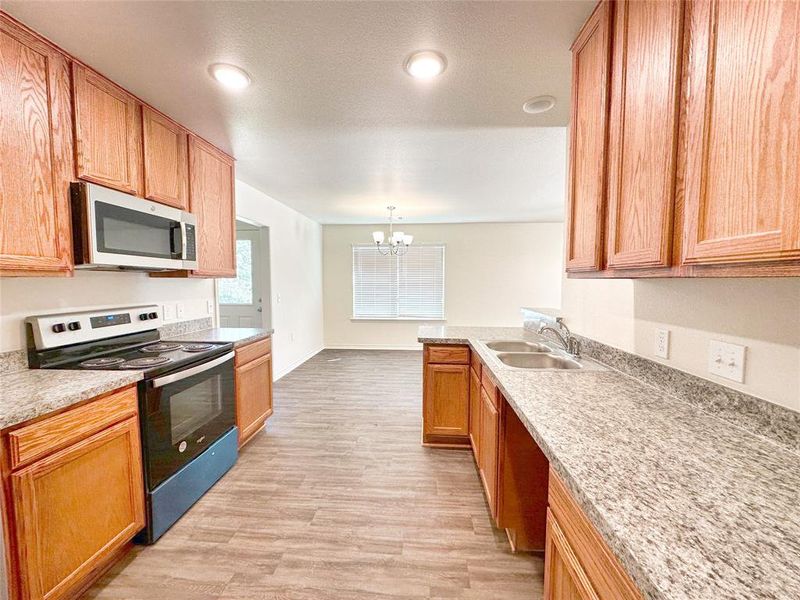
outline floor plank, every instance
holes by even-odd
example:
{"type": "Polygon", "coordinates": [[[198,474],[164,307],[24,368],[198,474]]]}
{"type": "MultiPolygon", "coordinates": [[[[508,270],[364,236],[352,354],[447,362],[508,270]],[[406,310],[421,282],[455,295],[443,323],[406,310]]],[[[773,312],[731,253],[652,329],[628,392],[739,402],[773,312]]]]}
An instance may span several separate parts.
{"type": "Polygon", "coordinates": [[[493,529],[470,452],[428,449],[421,446],[421,352],[326,350],[274,384],[275,415],[243,451],[236,466],[154,546],[137,548],[87,592],[84,598],[140,600],[306,600],[541,599],[543,577],[542,558],[532,555],[512,555],[503,532],[493,529]]]}

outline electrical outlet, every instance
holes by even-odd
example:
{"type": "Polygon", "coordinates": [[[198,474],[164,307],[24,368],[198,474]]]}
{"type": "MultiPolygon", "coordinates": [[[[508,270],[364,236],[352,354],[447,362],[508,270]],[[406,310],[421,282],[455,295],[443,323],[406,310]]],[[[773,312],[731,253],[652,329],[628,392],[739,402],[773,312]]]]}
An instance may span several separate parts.
{"type": "Polygon", "coordinates": [[[711,340],[709,347],[709,364],[708,369],[711,374],[734,381],[744,383],[744,370],[746,347],[716,340],[711,340]]]}
{"type": "Polygon", "coordinates": [[[281,296],[282,295],[278,294],[276,296],[276,303],[279,304],[281,303],[281,296]]]}
{"type": "Polygon", "coordinates": [[[165,322],[170,321],[174,321],[176,317],[175,308],[174,304],[163,304],[162,307],[162,315],[165,322]]]}
{"type": "Polygon", "coordinates": [[[214,301],[212,300],[207,300],[206,307],[206,312],[208,315],[212,315],[214,311],[214,301]]]}
{"type": "Polygon", "coordinates": [[[661,328],[655,330],[655,334],[654,355],[661,358],[668,359],[669,357],[669,351],[670,331],[666,329],[659,329],[661,328]]]}
{"type": "Polygon", "coordinates": [[[184,316],[185,310],[183,302],[179,302],[175,304],[176,314],[176,315],[178,319],[182,319],[184,316]]]}
{"type": "Polygon", "coordinates": [[[292,332],[290,334],[290,341],[292,341],[292,343],[295,339],[295,334],[296,333],[292,332]]]}

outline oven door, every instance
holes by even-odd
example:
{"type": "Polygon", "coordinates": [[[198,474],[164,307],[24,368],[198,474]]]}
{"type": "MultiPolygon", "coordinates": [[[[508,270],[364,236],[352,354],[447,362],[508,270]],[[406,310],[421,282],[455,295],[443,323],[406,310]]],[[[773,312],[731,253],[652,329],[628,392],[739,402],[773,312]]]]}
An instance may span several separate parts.
{"type": "Polygon", "coordinates": [[[222,356],[146,382],[144,404],[141,416],[143,433],[145,468],[148,490],[152,490],[199,454],[235,425],[234,367],[234,351],[222,356]]]}

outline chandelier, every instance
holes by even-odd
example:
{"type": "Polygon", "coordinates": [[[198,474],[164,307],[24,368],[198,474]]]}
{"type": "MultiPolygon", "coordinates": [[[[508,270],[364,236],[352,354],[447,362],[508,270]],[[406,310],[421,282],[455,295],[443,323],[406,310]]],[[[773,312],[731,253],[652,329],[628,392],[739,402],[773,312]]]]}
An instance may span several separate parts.
{"type": "Polygon", "coordinates": [[[373,240],[379,252],[383,255],[402,255],[406,253],[413,240],[413,236],[405,234],[401,231],[393,231],[393,212],[397,208],[394,206],[388,206],[389,214],[389,230],[388,241],[384,244],[385,238],[383,231],[373,231],[373,240]]]}

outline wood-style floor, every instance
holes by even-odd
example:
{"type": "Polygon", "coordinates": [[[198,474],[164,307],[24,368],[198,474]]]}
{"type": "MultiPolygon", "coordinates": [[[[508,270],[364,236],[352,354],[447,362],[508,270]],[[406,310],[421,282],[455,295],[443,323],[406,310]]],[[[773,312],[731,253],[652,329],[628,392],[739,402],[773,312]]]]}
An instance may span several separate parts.
{"type": "Polygon", "coordinates": [[[540,600],[543,580],[541,557],[511,554],[504,532],[492,528],[471,454],[462,450],[434,450],[421,447],[421,352],[331,351],[324,351],[279,381],[274,390],[275,413],[264,430],[244,449],[236,466],[153,547],[138,547],[87,592],[86,598],[182,600],[240,599],[303,600],[424,599],[540,600]]]}

